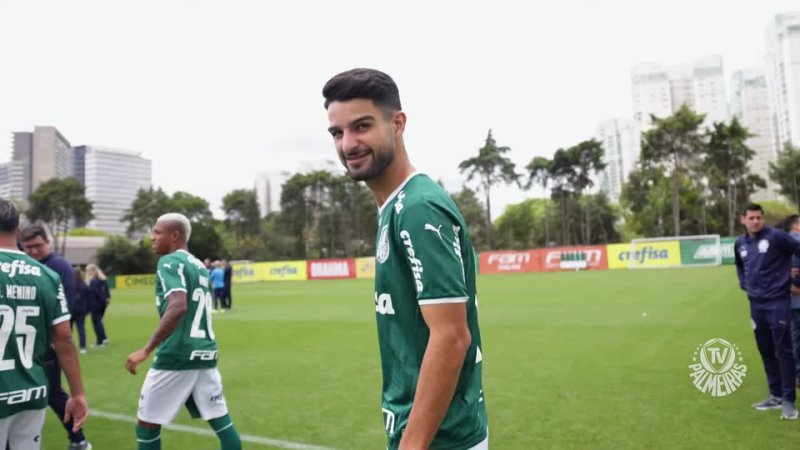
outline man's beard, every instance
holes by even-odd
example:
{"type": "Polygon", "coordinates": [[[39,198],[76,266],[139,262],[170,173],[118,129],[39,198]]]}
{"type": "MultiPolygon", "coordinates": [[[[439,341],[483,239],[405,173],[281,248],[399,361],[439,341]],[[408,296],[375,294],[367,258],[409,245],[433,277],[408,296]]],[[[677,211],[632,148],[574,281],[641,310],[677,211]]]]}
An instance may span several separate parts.
{"type": "Polygon", "coordinates": [[[389,165],[393,162],[395,155],[395,149],[393,144],[390,143],[381,148],[381,151],[377,151],[370,149],[373,157],[372,162],[368,169],[365,172],[353,173],[351,169],[347,164],[346,160],[344,161],[345,167],[350,177],[357,181],[368,181],[381,175],[389,165]]]}

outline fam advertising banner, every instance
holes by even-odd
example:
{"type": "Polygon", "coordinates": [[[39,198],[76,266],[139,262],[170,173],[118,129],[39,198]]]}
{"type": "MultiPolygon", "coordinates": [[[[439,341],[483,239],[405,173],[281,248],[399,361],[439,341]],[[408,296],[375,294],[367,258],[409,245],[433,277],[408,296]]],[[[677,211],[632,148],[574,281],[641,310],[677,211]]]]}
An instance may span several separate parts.
{"type": "Polygon", "coordinates": [[[320,279],[338,279],[355,278],[356,274],[356,267],[355,260],[351,259],[328,259],[326,260],[316,260],[308,261],[307,266],[307,275],[309,280],[320,279]]]}
{"type": "Polygon", "coordinates": [[[280,262],[270,262],[264,263],[264,281],[287,281],[306,280],[307,276],[306,261],[282,261],[280,262]]]}
{"type": "Polygon", "coordinates": [[[145,275],[122,275],[116,276],[116,289],[125,289],[143,287],[155,287],[155,274],[149,274],[145,275]]]}
{"type": "Polygon", "coordinates": [[[572,247],[557,247],[538,250],[541,253],[542,271],[552,271],[582,269],[591,270],[603,270],[608,269],[608,262],[606,252],[606,246],[576,246],[572,247]]]}
{"type": "Polygon", "coordinates": [[[541,255],[539,251],[535,250],[523,250],[519,251],[497,251],[483,252],[480,254],[479,273],[484,274],[513,273],[534,272],[538,272],[542,270],[541,259],[541,255]]]}
{"type": "Polygon", "coordinates": [[[265,263],[234,263],[232,266],[232,283],[243,283],[265,281],[265,263]]]}
{"type": "Polygon", "coordinates": [[[375,278],[375,257],[364,257],[360,258],[355,258],[356,278],[360,279],[365,278],[375,278]]]}
{"type": "Polygon", "coordinates": [[[607,251],[608,265],[609,269],[644,268],[671,267],[679,267],[681,264],[680,249],[680,245],[678,241],[656,241],[637,243],[634,249],[630,243],[606,245],[607,251]]]}

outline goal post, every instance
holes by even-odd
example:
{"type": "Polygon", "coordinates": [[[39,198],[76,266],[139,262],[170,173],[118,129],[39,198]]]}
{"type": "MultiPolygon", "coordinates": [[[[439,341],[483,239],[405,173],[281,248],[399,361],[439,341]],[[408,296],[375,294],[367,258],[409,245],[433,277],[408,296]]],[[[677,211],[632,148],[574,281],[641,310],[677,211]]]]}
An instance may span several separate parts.
{"type": "Polygon", "coordinates": [[[630,248],[627,259],[628,268],[708,267],[722,265],[722,248],[720,235],[695,235],[693,236],[667,237],[636,239],[631,241],[630,248]]]}

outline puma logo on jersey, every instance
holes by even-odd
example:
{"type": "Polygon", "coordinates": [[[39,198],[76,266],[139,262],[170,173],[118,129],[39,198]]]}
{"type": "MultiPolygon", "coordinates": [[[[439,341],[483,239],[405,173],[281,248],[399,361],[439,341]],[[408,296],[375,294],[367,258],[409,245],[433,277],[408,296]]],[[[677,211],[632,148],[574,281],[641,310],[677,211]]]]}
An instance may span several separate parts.
{"type": "Polygon", "coordinates": [[[172,263],[164,263],[163,266],[164,267],[171,270],[172,263]]]}
{"type": "Polygon", "coordinates": [[[438,235],[441,240],[442,238],[441,233],[441,229],[442,225],[437,226],[439,227],[434,227],[434,226],[428,223],[426,223],[424,227],[425,230],[434,232],[438,235]]]}

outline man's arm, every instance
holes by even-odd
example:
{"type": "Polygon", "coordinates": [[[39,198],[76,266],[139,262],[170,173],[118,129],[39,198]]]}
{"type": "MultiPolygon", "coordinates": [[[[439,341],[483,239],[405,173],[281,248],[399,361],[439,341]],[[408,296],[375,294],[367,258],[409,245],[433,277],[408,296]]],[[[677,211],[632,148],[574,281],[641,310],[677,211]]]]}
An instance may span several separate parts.
{"type": "Polygon", "coordinates": [[[422,315],[430,331],[430,337],[422,363],[414,400],[409,420],[400,444],[400,450],[427,450],[435,435],[451,403],[465,358],[472,339],[467,323],[466,303],[429,305],[421,307],[422,315]]]}
{"type": "Polygon", "coordinates": [[[69,385],[70,395],[65,408],[64,422],[67,423],[70,419],[74,419],[73,432],[77,432],[82,426],[88,417],[88,405],[86,400],[77,356],[73,340],[69,320],[64,320],[53,327],[54,334],[53,341],[54,347],[61,366],[66,376],[69,385]]]}
{"type": "Polygon", "coordinates": [[[745,280],[744,265],[739,252],[738,252],[737,248],[738,240],[734,244],[734,249],[735,263],[738,277],[739,281],[739,285],[742,290],[746,290],[745,284],[745,280]]]}
{"type": "Polygon", "coordinates": [[[162,341],[172,334],[186,312],[188,307],[187,300],[187,295],[185,291],[173,291],[167,298],[168,304],[167,309],[162,317],[156,330],[146,345],[141,349],[128,356],[125,368],[132,374],[136,374],[136,369],[139,364],[147,359],[150,353],[159,346],[162,341]]]}

